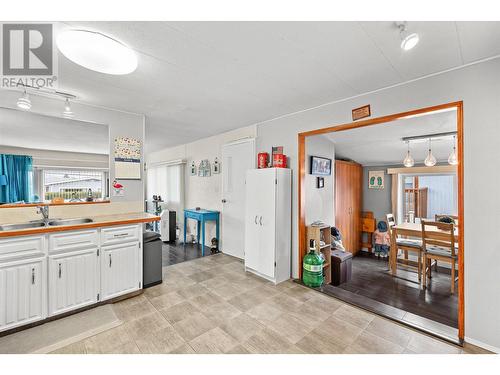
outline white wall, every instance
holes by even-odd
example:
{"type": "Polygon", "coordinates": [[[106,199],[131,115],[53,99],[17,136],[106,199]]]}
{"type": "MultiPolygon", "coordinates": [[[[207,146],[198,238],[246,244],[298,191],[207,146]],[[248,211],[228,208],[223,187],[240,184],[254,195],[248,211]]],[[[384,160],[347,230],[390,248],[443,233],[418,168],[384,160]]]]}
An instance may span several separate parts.
{"type": "Polygon", "coordinates": [[[318,220],[322,221],[328,225],[334,225],[334,167],[335,151],[333,142],[323,135],[319,135],[306,138],[306,164],[307,166],[305,180],[305,207],[306,225],[318,220]],[[332,174],[329,176],[320,176],[324,178],[324,188],[317,189],[317,176],[310,174],[310,164],[309,160],[311,155],[327,158],[332,160],[332,174]]]}
{"type": "MultiPolygon", "coordinates": [[[[222,146],[232,141],[246,137],[256,137],[256,126],[249,126],[179,146],[174,147],[151,153],[147,155],[147,164],[161,163],[178,159],[182,159],[186,161],[185,168],[185,208],[192,208],[199,207],[207,209],[222,211],[222,174],[213,174],[209,177],[205,177],[191,176],[189,170],[193,159],[197,167],[201,160],[208,159],[212,164],[216,156],[221,163],[222,155],[222,146]]],[[[215,237],[215,224],[211,222],[207,222],[205,240],[209,245],[211,238],[215,237]]],[[[190,220],[188,223],[188,233],[196,233],[194,221],[190,220]]],[[[178,221],[182,226],[183,218],[181,217],[178,221]]],[[[148,201],[152,197],[147,197],[148,201]]],[[[225,230],[221,226],[221,231],[225,230]]]]}
{"type": "Polygon", "coordinates": [[[297,160],[297,132],[351,122],[351,109],[371,103],[372,117],[376,117],[459,100],[464,100],[464,178],[465,272],[465,335],[469,342],[486,345],[500,349],[500,320],[498,316],[500,309],[500,285],[498,278],[500,267],[500,243],[495,235],[499,222],[500,202],[497,198],[500,175],[490,168],[500,164],[500,155],[497,151],[500,137],[500,84],[500,60],[496,59],[468,67],[344,101],[327,105],[271,121],[258,125],[257,150],[268,150],[273,145],[284,145],[284,151],[290,158],[290,165],[293,170],[293,252],[292,257],[294,276],[297,276],[298,263],[297,160]]]}

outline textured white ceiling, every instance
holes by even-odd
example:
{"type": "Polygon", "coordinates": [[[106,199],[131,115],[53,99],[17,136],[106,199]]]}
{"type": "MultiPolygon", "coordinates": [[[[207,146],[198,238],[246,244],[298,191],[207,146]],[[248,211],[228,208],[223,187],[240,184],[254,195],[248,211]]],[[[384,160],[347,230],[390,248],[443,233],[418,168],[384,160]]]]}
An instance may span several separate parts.
{"type": "MultiPolygon", "coordinates": [[[[391,165],[402,164],[407,152],[407,145],[401,138],[406,137],[452,132],[457,130],[456,110],[447,112],[435,113],[361,128],[331,133],[324,135],[335,144],[335,158],[341,158],[350,159],[366,166],[391,165]]],[[[448,136],[440,139],[433,140],[431,144],[433,155],[441,162],[446,162],[453,148],[453,137],[448,136]]],[[[410,142],[410,150],[416,164],[422,164],[428,152],[428,142],[424,140],[410,142]]],[[[307,150],[308,154],[314,155],[314,150],[307,150]]]]}
{"type": "Polygon", "coordinates": [[[128,76],[111,76],[90,71],[73,63],[60,54],[59,64],[60,88],[76,94],[82,102],[146,114],[147,151],[180,144],[240,127],[258,123],[279,116],[405,81],[500,54],[500,22],[408,22],[409,30],[420,33],[420,42],[413,50],[405,52],[400,49],[399,33],[393,22],[76,22],[58,23],[59,28],[83,28],[99,31],[120,40],[138,52],[139,68],[128,76]]]}

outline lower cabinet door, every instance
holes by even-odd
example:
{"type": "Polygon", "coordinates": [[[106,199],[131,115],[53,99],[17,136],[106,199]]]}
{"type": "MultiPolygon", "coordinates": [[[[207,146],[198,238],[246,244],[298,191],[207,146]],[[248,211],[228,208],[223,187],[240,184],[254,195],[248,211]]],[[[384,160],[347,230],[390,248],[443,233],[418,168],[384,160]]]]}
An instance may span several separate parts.
{"type": "Polygon", "coordinates": [[[46,280],[46,259],[22,261],[0,264],[0,331],[3,331],[43,319],[46,317],[46,289],[47,285],[46,280]]]}
{"type": "Polygon", "coordinates": [[[140,278],[142,274],[140,269],[142,265],[140,254],[139,242],[133,242],[110,246],[105,246],[101,248],[101,299],[106,300],[112,298],[140,289],[142,283],[140,278]]]}
{"type": "Polygon", "coordinates": [[[49,316],[60,314],[65,312],[96,303],[98,299],[99,287],[97,248],[92,248],[79,251],[49,256],[49,316]]]}

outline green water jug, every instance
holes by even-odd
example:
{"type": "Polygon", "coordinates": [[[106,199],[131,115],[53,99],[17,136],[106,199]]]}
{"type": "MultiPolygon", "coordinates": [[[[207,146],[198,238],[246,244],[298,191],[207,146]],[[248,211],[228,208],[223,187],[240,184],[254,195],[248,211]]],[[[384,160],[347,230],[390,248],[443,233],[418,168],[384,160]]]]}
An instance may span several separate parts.
{"type": "Polygon", "coordinates": [[[313,287],[318,287],[322,285],[324,280],[323,273],[323,265],[324,261],[323,258],[318,255],[315,250],[315,240],[310,240],[310,250],[308,254],[306,254],[303,260],[303,282],[306,286],[313,287]]]}

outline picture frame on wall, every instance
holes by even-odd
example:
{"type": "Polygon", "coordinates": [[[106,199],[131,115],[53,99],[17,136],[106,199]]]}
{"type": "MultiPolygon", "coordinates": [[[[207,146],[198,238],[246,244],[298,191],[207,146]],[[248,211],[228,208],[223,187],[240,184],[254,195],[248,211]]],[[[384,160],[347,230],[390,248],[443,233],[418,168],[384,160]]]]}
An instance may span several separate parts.
{"type": "Polygon", "coordinates": [[[311,156],[310,159],[310,174],[314,175],[323,176],[327,176],[331,175],[332,161],[332,159],[325,158],[316,156],[311,156]]]}
{"type": "Polygon", "coordinates": [[[383,170],[378,170],[374,171],[369,171],[369,177],[368,175],[369,181],[369,189],[377,189],[381,190],[384,189],[385,179],[385,174],[383,170]]]}
{"type": "Polygon", "coordinates": [[[324,188],[324,177],[317,177],[317,187],[318,189],[323,188],[324,188]]]}

